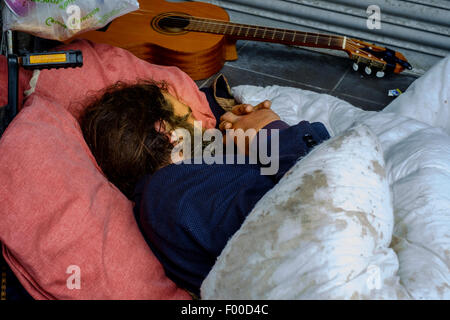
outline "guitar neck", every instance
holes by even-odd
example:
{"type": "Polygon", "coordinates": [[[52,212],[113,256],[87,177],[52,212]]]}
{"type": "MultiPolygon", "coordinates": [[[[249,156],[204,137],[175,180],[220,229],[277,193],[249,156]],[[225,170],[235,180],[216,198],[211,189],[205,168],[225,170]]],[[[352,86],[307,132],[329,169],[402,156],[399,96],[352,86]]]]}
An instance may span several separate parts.
{"type": "Polygon", "coordinates": [[[304,32],[293,30],[242,24],[224,21],[199,18],[191,18],[189,24],[184,30],[225,35],[235,39],[245,40],[260,41],[279,43],[290,45],[324,48],[336,50],[345,50],[346,46],[346,37],[318,33],[304,32]]]}

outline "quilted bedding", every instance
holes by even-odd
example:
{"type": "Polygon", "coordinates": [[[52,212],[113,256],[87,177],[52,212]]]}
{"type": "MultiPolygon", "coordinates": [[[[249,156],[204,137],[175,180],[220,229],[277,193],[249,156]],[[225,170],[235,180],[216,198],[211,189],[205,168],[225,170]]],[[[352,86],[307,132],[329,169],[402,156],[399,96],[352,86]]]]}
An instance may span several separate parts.
{"type": "Polygon", "coordinates": [[[231,238],[201,288],[202,299],[450,299],[450,108],[449,103],[450,81],[450,57],[444,59],[411,85],[408,90],[380,112],[363,111],[335,97],[294,88],[274,86],[267,87],[241,86],[233,88],[233,93],[240,102],[254,104],[266,99],[272,100],[272,107],[284,121],[292,125],[302,120],[323,122],[333,138],[315,148],[309,155],[299,161],[283,178],[278,185],[264,196],[249,215],[239,231],[231,238]]]}

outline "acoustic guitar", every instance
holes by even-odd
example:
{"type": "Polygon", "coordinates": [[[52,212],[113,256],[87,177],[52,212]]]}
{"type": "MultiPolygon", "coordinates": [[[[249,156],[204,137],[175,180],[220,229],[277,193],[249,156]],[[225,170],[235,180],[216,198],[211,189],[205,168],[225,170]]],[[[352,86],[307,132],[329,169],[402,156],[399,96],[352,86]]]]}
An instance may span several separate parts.
{"type": "Polygon", "coordinates": [[[356,71],[362,67],[367,74],[375,74],[379,77],[383,77],[387,72],[399,73],[406,69],[413,69],[401,53],[356,39],[345,36],[332,35],[236,23],[231,22],[227,13],[224,9],[208,3],[196,2],[183,2],[173,3],[162,0],[140,0],[140,9],[115,19],[109,26],[106,31],[91,31],[78,35],[77,38],[83,38],[100,43],[105,43],[128,50],[138,57],[155,64],[177,66],[188,74],[195,80],[205,79],[218,72],[223,66],[226,61],[234,60],[238,58],[235,44],[237,40],[263,41],[295,46],[322,48],[345,51],[354,62],[352,67],[356,71]]]}

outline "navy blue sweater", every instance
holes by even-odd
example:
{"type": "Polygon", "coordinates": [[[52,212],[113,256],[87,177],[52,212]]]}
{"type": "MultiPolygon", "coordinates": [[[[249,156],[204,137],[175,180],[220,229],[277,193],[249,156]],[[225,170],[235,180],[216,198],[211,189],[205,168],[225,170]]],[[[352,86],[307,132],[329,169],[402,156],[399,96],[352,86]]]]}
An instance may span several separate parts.
{"type": "Polygon", "coordinates": [[[150,248],[162,264],[168,277],[178,285],[198,295],[201,284],[211,269],[227,242],[240,227],[246,217],[263,195],[271,189],[294,164],[317,144],[330,137],[323,124],[303,121],[296,125],[280,130],[279,171],[271,176],[261,175],[261,166],[256,164],[172,164],[161,169],[151,176],[145,176],[136,186],[135,213],[138,224],[150,248]]]}

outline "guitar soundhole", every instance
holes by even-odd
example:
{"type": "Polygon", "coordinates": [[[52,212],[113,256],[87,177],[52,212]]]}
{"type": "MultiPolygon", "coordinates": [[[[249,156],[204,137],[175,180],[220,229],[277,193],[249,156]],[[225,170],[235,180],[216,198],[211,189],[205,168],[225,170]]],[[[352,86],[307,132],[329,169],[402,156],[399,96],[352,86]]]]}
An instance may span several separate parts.
{"type": "Polygon", "coordinates": [[[189,16],[166,13],[162,15],[155,17],[152,22],[152,25],[155,30],[161,33],[168,34],[179,34],[188,32],[184,29],[189,25],[190,21],[189,16]]]}

